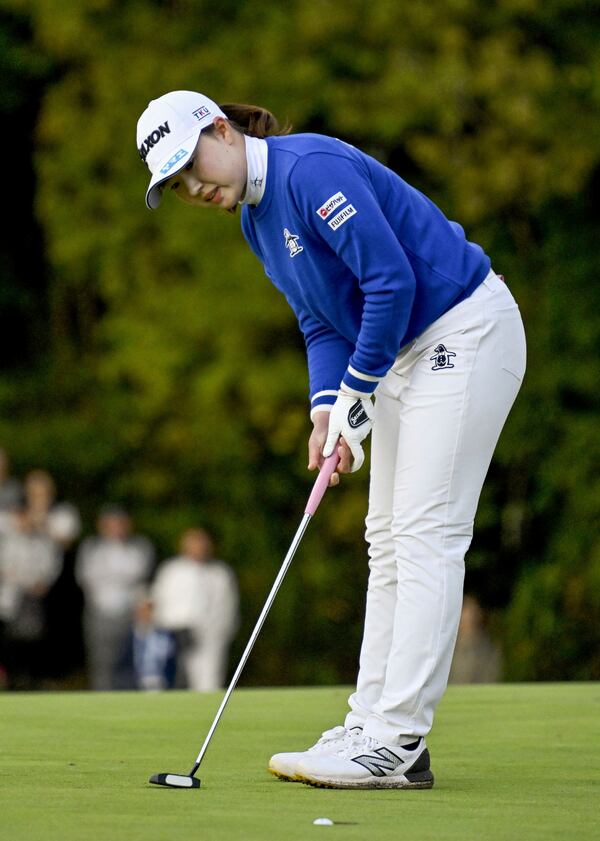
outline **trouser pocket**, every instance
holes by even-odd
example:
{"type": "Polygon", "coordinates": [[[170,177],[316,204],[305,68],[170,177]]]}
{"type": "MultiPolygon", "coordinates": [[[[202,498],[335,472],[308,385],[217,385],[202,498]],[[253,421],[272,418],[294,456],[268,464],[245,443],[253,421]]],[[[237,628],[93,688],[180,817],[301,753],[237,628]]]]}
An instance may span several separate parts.
{"type": "Polygon", "coordinates": [[[519,310],[515,309],[510,315],[503,313],[499,321],[499,330],[498,341],[502,368],[516,378],[520,383],[523,379],[526,368],[526,340],[523,324],[519,310]]]}

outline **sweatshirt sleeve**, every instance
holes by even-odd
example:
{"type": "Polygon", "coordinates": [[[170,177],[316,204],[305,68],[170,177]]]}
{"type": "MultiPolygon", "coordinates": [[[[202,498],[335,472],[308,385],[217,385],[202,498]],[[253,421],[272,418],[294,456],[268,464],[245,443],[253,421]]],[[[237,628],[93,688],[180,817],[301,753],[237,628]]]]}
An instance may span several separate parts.
{"type": "Polygon", "coordinates": [[[349,359],[353,351],[353,345],[332,328],[322,323],[304,311],[298,319],[306,344],[309,375],[311,410],[311,418],[315,411],[329,411],[337,398],[340,380],[346,370],[349,359]]]}
{"type": "MultiPolygon", "coordinates": [[[[342,336],[332,327],[325,325],[288,297],[287,299],[295,314],[304,337],[307,353],[311,410],[311,418],[317,409],[321,411],[329,411],[337,397],[340,380],[347,368],[348,361],[354,349],[353,345],[342,336]]],[[[283,291],[271,273],[264,258],[247,215],[242,214],[242,230],[249,245],[262,264],[266,275],[275,287],[283,291]]]]}
{"type": "Polygon", "coordinates": [[[299,158],[290,175],[290,189],[300,216],[311,231],[323,239],[354,274],[364,297],[360,331],[340,385],[358,396],[370,396],[389,369],[398,353],[402,337],[405,333],[415,294],[416,280],[407,256],[382,211],[367,173],[359,163],[346,156],[327,153],[313,153],[299,158]]]}

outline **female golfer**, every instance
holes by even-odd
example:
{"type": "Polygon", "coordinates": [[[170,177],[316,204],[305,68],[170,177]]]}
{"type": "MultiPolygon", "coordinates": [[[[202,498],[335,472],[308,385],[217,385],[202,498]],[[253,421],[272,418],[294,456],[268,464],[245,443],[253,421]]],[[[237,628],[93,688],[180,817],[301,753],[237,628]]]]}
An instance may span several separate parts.
{"type": "Polygon", "coordinates": [[[269,768],[278,776],[322,786],[346,788],[429,788],[434,784],[425,739],[447,682],[461,607],[465,555],[471,540],[477,503],[497,440],[520,386],[525,371],[525,338],[519,310],[504,281],[490,269],[490,259],[479,246],[467,240],[461,226],[447,219],[429,199],[379,162],[341,140],[314,134],[284,135],[270,112],[246,105],[221,106],[199,93],[176,90],[151,102],[138,122],[137,146],[152,175],[145,200],[152,210],[170,190],[189,205],[233,211],[240,203],[243,234],[274,285],[283,292],[297,317],[306,341],[313,429],[308,444],[310,469],[316,470],[337,445],[341,461],[331,484],[363,465],[362,440],[373,430],[369,503],[366,526],[370,571],[358,680],[344,724],[325,732],[312,749],[273,756],[269,768]]]}

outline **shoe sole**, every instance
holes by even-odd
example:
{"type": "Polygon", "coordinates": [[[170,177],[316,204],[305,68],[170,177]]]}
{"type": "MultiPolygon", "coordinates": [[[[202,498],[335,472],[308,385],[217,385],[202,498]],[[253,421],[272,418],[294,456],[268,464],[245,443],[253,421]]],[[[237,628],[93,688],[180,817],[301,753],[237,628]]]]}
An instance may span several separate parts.
{"type": "Polygon", "coordinates": [[[268,767],[268,772],[282,781],[287,782],[300,782],[300,778],[296,776],[291,776],[287,775],[268,767]]]}
{"type": "Polygon", "coordinates": [[[386,777],[362,781],[351,782],[344,780],[310,778],[299,775],[296,776],[296,780],[314,787],[348,789],[431,789],[434,784],[434,774],[429,770],[404,775],[406,776],[400,778],[386,777]]]}

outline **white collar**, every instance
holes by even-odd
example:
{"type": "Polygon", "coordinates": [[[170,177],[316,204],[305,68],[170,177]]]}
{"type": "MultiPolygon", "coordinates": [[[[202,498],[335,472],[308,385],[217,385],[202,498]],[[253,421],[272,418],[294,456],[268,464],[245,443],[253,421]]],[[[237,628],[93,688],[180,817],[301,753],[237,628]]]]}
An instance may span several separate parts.
{"type": "Polygon", "coordinates": [[[244,197],[239,203],[243,204],[258,205],[263,196],[265,189],[267,173],[268,145],[264,139],[257,138],[244,135],[247,163],[247,182],[244,197]]]}

